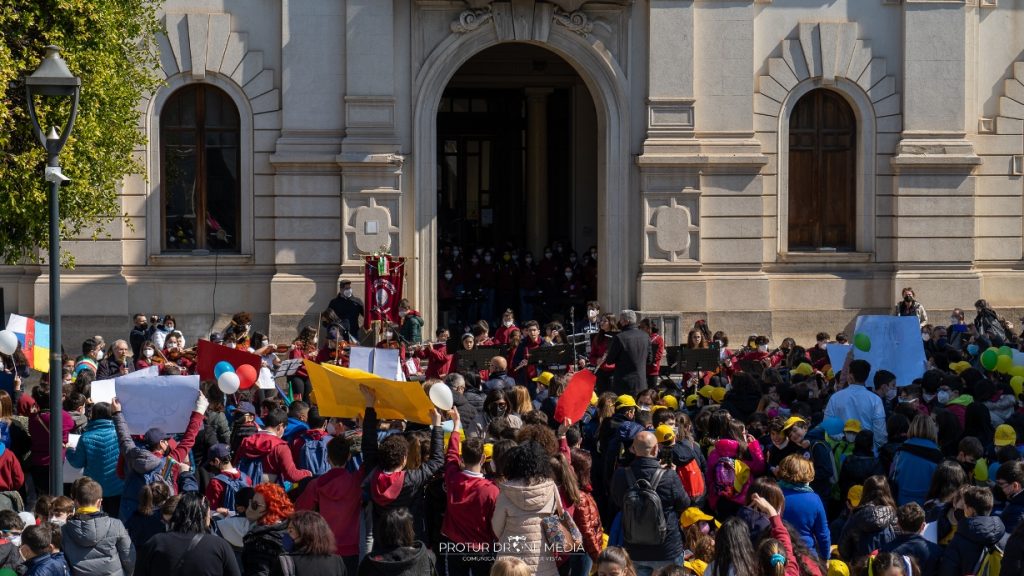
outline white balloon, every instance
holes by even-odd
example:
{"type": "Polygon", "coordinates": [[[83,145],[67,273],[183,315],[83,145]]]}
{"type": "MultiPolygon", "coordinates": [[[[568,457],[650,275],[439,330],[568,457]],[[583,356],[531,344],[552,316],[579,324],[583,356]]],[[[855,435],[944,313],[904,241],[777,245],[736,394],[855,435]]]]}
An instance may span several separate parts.
{"type": "Polygon", "coordinates": [[[429,397],[433,404],[439,409],[443,411],[451,410],[454,404],[451,388],[441,382],[430,387],[429,393],[429,397]]]}
{"type": "Polygon", "coordinates": [[[240,388],[240,380],[237,374],[233,372],[225,372],[218,378],[218,386],[221,391],[226,394],[233,394],[240,388]]]}
{"type": "Polygon", "coordinates": [[[12,355],[16,350],[19,343],[17,336],[14,332],[8,330],[0,331],[0,353],[7,355],[12,355]]]}

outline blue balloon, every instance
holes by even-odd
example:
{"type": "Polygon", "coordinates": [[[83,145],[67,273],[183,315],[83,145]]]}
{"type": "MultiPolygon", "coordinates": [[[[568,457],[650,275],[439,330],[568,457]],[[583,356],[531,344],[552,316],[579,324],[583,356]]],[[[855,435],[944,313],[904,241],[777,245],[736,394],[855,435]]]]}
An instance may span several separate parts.
{"type": "Polygon", "coordinates": [[[235,371],[234,367],[227,361],[220,361],[215,365],[214,370],[215,378],[219,380],[220,376],[225,373],[235,371]]]}

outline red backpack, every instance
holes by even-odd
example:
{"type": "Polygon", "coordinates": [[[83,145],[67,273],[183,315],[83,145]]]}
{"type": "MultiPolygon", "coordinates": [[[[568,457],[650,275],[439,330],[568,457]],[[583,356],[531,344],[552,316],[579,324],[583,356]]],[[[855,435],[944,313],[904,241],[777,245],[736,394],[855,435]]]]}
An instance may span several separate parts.
{"type": "Polygon", "coordinates": [[[691,459],[688,463],[681,467],[676,468],[677,473],[681,481],[683,487],[691,499],[696,499],[705,495],[706,489],[704,473],[700,468],[696,459],[691,459]]]}

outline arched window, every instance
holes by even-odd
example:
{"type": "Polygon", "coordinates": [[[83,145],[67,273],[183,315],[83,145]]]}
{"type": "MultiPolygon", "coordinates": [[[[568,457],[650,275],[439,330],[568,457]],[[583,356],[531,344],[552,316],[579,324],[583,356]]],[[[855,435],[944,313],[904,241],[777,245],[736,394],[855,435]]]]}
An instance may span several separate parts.
{"type": "Polygon", "coordinates": [[[857,187],[857,121],[851,107],[840,94],[826,89],[815,89],[802,96],[794,107],[789,121],[788,226],[788,250],[793,251],[856,251],[857,239],[856,191],[857,187]]]}
{"type": "Polygon", "coordinates": [[[240,252],[240,123],[239,112],[230,97],[223,91],[210,85],[196,84],[179,89],[169,97],[160,114],[161,177],[162,187],[162,249],[166,252],[188,252],[199,250],[240,252]]]}

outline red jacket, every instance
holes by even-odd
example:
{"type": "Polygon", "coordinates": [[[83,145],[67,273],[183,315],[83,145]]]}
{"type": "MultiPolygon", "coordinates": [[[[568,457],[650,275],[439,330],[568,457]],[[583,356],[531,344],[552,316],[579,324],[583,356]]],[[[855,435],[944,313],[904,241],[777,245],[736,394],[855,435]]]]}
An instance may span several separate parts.
{"type": "Polygon", "coordinates": [[[427,360],[427,367],[425,373],[425,378],[430,379],[442,379],[444,376],[453,371],[453,365],[455,361],[454,355],[448,354],[446,345],[441,344],[435,347],[433,346],[427,346],[419,349],[413,354],[417,358],[427,360]]]}
{"type": "Polygon", "coordinates": [[[602,550],[602,541],[603,527],[596,503],[589,489],[580,489],[581,500],[576,506],[572,517],[581,533],[583,548],[595,563],[602,550]]]}
{"type": "Polygon", "coordinates": [[[317,511],[322,515],[334,534],[336,540],[337,554],[344,556],[354,556],[359,554],[360,510],[360,501],[361,486],[364,476],[363,469],[353,474],[342,467],[332,469],[323,475],[311,481],[296,502],[296,509],[317,511]]]}
{"type": "Polygon", "coordinates": [[[792,545],[788,530],[784,527],[781,516],[777,515],[769,518],[771,537],[779,541],[782,545],[785,552],[786,562],[784,576],[799,576],[801,572],[799,566],[804,566],[810,574],[817,576],[822,576],[821,572],[815,562],[796,557],[792,545]]]}
{"type": "MultiPolygon", "coordinates": [[[[312,475],[310,471],[298,469],[295,465],[292,453],[286,441],[271,434],[261,432],[242,440],[234,460],[234,465],[237,466],[242,458],[261,459],[264,475],[280,475],[289,482],[297,482],[312,475]]],[[[253,478],[254,483],[259,483],[259,479],[253,478]]]]}
{"type": "Polygon", "coordinates": [[[518,330],[514,323],[509,327],[505,327],[503,324],[497,328],[496,328],[493,339],[494,344],[502,345],[507,344],[513,331],[518,330]]]}
{"type": "Polygon", "coordinates": [[[441,533],[455,543],[492,543],[496,539],[491,526],[491,518],[494,513],[499,490],[493,482],[480,475],[462,470],[459,455],[461,443],[460,432],[456,430],[451,435],[445,461],[444,478],[447,495],[447,506],[442,525],[441,533]]]}
{"type": "Polygon", "coordinates": [[[11,450],[0,444],[0,491],[15,491],[22,487],[24,483],[24,477],[22,468],[18,459],[11,450]]]}
{"type": "Polygon", "coordinates": [[[318,441],[326,436],[330,441],[330,436],[325,429],[311,429],[303,432],[294,437],[289,444],[289,448],[292,454],[293,462],[300,463],[302,450],[307,440],[311,440],[318,441]]]}

